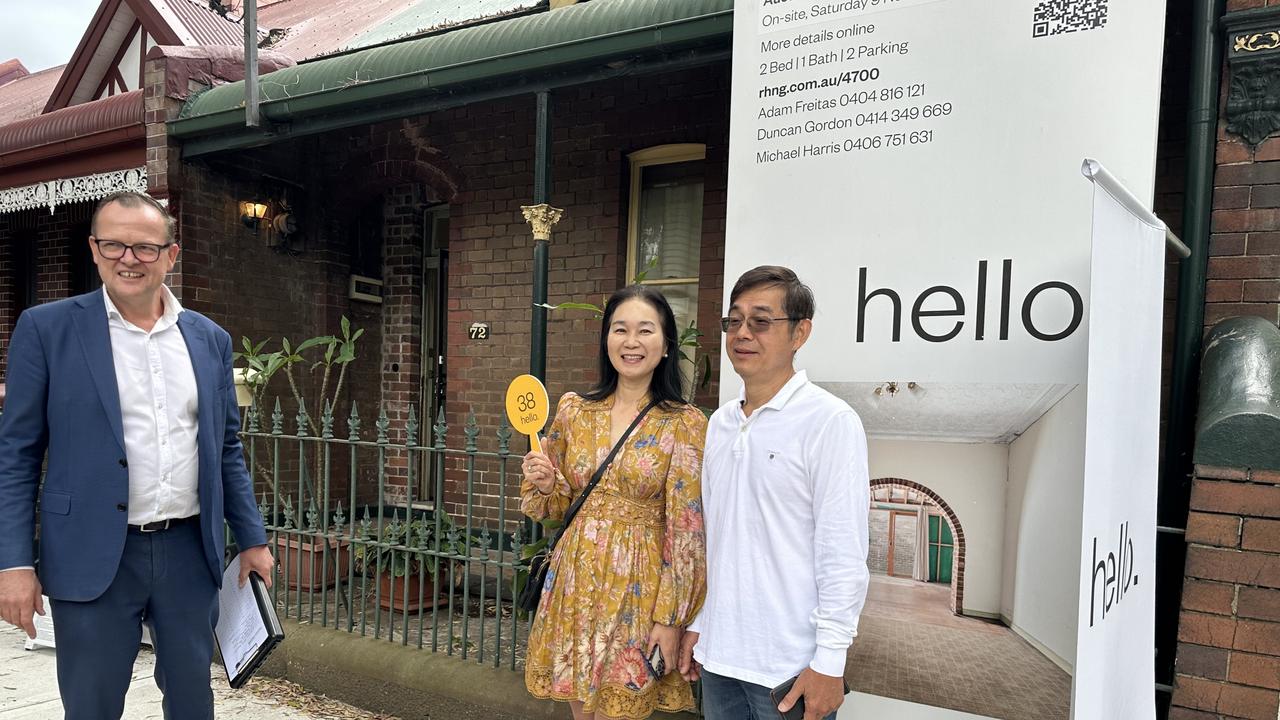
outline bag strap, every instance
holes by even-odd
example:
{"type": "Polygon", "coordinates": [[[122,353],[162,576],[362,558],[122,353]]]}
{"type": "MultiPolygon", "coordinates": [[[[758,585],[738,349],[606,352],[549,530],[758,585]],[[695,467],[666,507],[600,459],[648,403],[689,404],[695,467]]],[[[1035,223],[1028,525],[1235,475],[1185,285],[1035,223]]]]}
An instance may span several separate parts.
{"type": "Polygon", "coordinates": [[[561,528],[549,542],[547,548],[547,553],[549,558],[556,544],[574,518],[589,495],[602,478],[605,472],[632,432],[652,408],[658,403],[654,400],[649,403],[637,416],[615,444],[606,458],[598,467],[589,482],[575,500],[567,511],[561,528]]]}

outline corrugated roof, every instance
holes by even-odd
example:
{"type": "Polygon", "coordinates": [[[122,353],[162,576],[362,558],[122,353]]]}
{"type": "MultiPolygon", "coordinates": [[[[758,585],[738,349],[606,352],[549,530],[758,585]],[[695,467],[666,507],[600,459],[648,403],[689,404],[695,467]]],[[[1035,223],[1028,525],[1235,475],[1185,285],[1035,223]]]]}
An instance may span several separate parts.
{"type": "MultiPolygon", "coordinates": [[[[414,40],[403,41],[299,65],[263,75],[259,82],[264,118],[277,120],[414,96],[483,79],[490,82],[504,75],[544,71],[583,62],[596,63],[607,57],[625,57],[679,45],[727,38],[731,32],[733,0],[595,0],[559,10],[466,28],[414,40]]],[[[225,123],[209,116],[226,113],[228,123],[244,125],[229,115],[242,106],[244,95],[243,81],[214,87],[190,99],[183,108],[181,118],[169,127],[175,136],[204,133],[225,123]]]]}
{"type": "Polygon", "coordinates": [[[0,126],[40,115],[50,95],[60,78],[65,66],[58,66],[27,75],[0,87],[0,126]]]}
{"type": "Polygon", "coordinates": [[[228,45],[243,46],[244,33],[241,24],[228,19],[209,9],[207,1],[199,3],[194,0],[168,0],[168,6],[196,39],[199,45],[228,45]]]}
{"type": "Polygon", "coordinates": [[[401,38],[422,34],[427,31],[449,27],[482,19],[501,17],[545,5],[544,0],[456,0],[446,3],[435,0],[417,0],[411,7],[360,34],[352,44],[352,48],[364,48],[401,38]]]}
{"type": "Polygon", "coordinates": [[[281,29],[285,31],[284,38],[270,45],[272,49],[300,61],[326,54],[351,46],[355,38],[380,23],[412,7],[417,0],[361,0],[357,2],[335,2],[331,0],[286,0],[259,8],[258,24],[266,30],[281,29]]]}
{"type": "Polygon", "coordinates": [[[0,155],[12,152],[75,139],[84,136],[134,125],[142,125],[143,90],[135,90],[88,103],[64,108],[47,114],[34,116],[0,127],[0,155]]]}
{"type": "Polygon", "coordinates": [[[398,38],[420,34],[430,30],[513,13],[547,4],[545,0],[367,0],[352,2],[341,0],[282,0],[274,3],[261,5],[258,12],[259,25],[264,31],[283,30],[284,36],[269,47],[300,61],[373,45],[398,38]]]}

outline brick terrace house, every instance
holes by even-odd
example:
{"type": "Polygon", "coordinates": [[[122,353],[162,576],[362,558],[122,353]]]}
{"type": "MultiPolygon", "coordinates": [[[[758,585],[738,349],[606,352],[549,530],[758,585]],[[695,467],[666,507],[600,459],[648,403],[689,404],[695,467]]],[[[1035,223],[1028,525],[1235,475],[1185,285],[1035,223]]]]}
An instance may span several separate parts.
{"type": "MultiPolygon", "coordinates": [[[[412,0],[363,3],[357,11],[326,0],[262,2],[259,38],[268,72],[261,77],[262,126],[245,128],[242,82],[231,50],[195,47],[237,42],[167,41],[149,51],[139,85],[113,83],[102,63],[82,62],[92,30],[68,67],[86,66],[83,85],[144,95],[145,155],[130,155],[155,196],[167,198],[178,219],[183,252],[171,282],[185,305],[214,317],[236,337],[275,338],[334,333],[343,315],[365,330],[351,388],[365,418],[381,404],[397,434],[411,407],[423,419],[443,413],[453,429],[476,415],[482,449],[493,449],[507,380],[529,369],[533,240],[521,208],[542,201],[565,211],[552,233],[548,301],[597,301],[651,264],[646,281],[660,283],[682,319],[703,329],[700,352],[718,357],[727,176],[731,0],[591,0],[587,2],[478,2],[451,18],[432,15],[412,0]],[[243,222],[241,203],[266,205],[266,217],[255,225],[243,222]],[[540,126],[550,135],[543,168],[538,153],[540,126]],[[486,339],[471,336],[475,323],[488,325],[486,339]]],[[[1226,7],[1172,0],[1168,8],[1155,211],[1194,248],[1200,274],[1170,265],[1166,417],[1170,426],[1163,525],[1185,526],[1190,447],[1184,415],[1193,404],[1197,349],[1181,362],[1172,348],[1224,318],[1247,313],[1280,323],[1280,143],[1271,76],[1280,54],[1247,38],[1280,28],[1280,9],[1270,0],[1227,0],[1226,7]],[[1224,58],[1209,54],[1210,76],[1222,80],[1216,115],[1188,114],[1195,53],[1209,35],[1226,44],[1224,58]],[[1217,129],[1207,202],[1184,197],[1196,165],[1188,130],[1208,121],[1217,129]]],[[[84,210],[15,207],[11,190],[0,196],[0,348],[21,308],[85,288],[70,243],[83,236],[84,210]]],[[[588,385],[594,376],[595,318],[582,311],[555,311],[550,317],[546,375],[551,396],[588,385]]],[[[0,128],[0,180],[11,185],[6,153],[31,151],[11,124],[0,128]]],[[[475,489],[483,504],[515,491],[485,465],[475,489]]],[[[92,103],[93,90],[65,90],[66,77],[50,92],[48,109],[92,103]]],[[[1177,632],[1177,579],[1159,609],[1164,648],[1177,632]]],[[[1261,693],[1274,718],[1280,682],[1265,674],[1238,681],[1261,693]]],[[[1170,716],[1196,720],[1237,716],[1190,699],[1170,716]]],[[[0,86],[0,113],[22,84],[39,82],[40,72],[0,86]]],[[[710,407],[718,394],[715,362],[698,399],[710,407]]],[[[1161,570],[1181,573],[1183,548],[1168,548],[1161,570]]],[[[67,175],[52,168],[20,176],[28,186],[67,175]]],[[[1172,652],[1161,655],[1159,680],[1173,684],[1172,652]]],[[[105,1],[101,9],[132,8],[144,0],[105,1]]],[[[235,13],[208,16],[239,30],[235,13]]],[[[448,507],[460,489],[447,483],[443,500],[448,507]]],[[[962,595],[965,567],[962,555],[955,568],[962,595]]]]}

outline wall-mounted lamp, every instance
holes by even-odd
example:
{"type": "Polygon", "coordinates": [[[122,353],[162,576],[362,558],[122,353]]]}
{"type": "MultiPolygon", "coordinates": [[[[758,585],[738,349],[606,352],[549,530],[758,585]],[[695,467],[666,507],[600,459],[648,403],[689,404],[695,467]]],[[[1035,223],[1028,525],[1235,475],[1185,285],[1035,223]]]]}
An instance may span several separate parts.
{"type": "Polygon", "coordinates": [[[241,220],[246,226],[256,230],[259,226],[262,220],[266,217],[268,210],[268,204],[251,201],[243,201],[239,202],[241,220]]]}

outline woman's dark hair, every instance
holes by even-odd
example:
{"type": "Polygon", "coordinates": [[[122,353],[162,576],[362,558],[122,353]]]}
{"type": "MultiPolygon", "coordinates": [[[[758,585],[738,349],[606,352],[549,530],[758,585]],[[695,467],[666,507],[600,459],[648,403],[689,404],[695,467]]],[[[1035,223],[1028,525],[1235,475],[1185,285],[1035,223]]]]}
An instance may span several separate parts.
{"type": "Polygon", "coordinates": [[[683,395],[684,380],[680,362],[677,327],[674,314],[666,298],[658,291],[648,286],[640,285],[630,285],[615,291],[605,304],[598,349],[599,381],[595,387],[582,395],[586,400],[601,401],[614,394],[617,388],[619,376],[609,357],[608,340],[612,318],[617,308],[626,301],[633,299],[643,300],[655,309],[660,317],[664,355],[655,368],[650,383],[649,392],[651,399],[657,401],[664,409],[674,405],[686,405],[683,395]]]}

